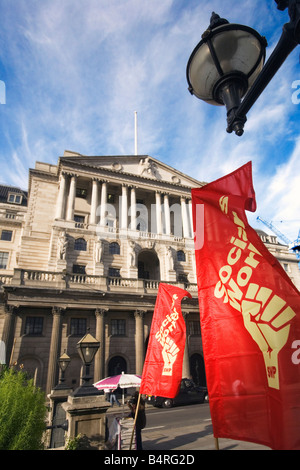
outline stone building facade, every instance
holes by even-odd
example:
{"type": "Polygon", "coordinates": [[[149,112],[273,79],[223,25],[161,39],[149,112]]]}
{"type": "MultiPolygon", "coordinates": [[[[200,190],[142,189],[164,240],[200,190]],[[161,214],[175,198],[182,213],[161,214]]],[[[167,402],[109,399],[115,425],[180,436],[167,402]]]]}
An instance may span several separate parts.
{"type": "MultiPolygon", "coordinates": [[[[205,378],[195,270],[194,246],[191,219],[191,188],[204,184],[149,156],[86,156],[66,151],[56,165],[38,162],[29,172],[29,193],[5,186],[0,186],[0,338],[5,346],[6,364],[21,363],[38,385],[49,393],[58,382],[58,358],[65,350],[72,360],[65,375],[67,385],[75,389],[80,383],[82,365],[75,346],[88,330],[101,344],[93,365],[94,381],[122,372],[141,374],[146,351],[159,281],[166,282],[187,289],[193,297],[182,301],[182,308],[187,327],[187,337],[183,371],[183,376],[191,376],[197,384],[205,385],[205,378]]],[[[300,281],[296,258],[282,245],[271,243],[270,248],[299,287],[300,281]]]]}

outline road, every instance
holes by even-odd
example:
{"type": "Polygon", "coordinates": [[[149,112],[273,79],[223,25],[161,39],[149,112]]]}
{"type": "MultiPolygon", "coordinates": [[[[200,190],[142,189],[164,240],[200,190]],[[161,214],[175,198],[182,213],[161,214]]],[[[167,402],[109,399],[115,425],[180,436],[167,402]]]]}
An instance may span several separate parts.
{"type": "MultiPolygon", "coordinates": [[[[142,431],[143,443],[144,450],[215,450],[215,441],[213,435],[209,404],[205,403],[203,404],[176,407],[169,409],[163,409],[147,407],[147,427],[142,431]]],[[[219,448],[223,450],[265,450],[269,448],[257,444],[227,439],[219,439],[219,448]]]]}
{"type": "MultiPolygon", "coordinates": [[[[169,409],[160,408],[156,408],[150,405],[146,407],[147,424],[146,428],[142,431],[143,446],[144,450],[168,451],[169,450],[185,451],[192,450],[215,450],[215,441],[213,436],[209,405],[207,402],[203,404],[180,406],[169,409]]],[[[219,449],[224,450],[267,450],[268,448],[260,445],[247,442],[224,439],[219,439],[219,449]]]]}

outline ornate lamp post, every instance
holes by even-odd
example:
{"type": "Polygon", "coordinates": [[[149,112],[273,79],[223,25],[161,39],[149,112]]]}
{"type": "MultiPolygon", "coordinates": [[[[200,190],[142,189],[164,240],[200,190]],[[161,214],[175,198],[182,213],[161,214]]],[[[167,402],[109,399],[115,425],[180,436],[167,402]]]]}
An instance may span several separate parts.
{"type": "Polygon", "coordinates": [[[231,24],[226,20],[213,13],[209,27],[203,34],[201,40],[192,53],[187,65],[187,79],[190,92],[200,99],[214,105],[225,105],[227,109],[227,132],[235,131],[238,136],[242,136],[247,113],[289,55],[300,42],[300,0],[276,0],[278,10],[284,10],[288,8],[290,22],[284,25],[282,33],[277,45],[264,66],[266,40],[253,29],[243,25],[231,24]]]}
{"type": "Polygon", "coordinates": [[[65,379],[64,375],[67,368],[71,360],[69,356],[66,354],[66,350],[65,350],[58,360],[58,364],[61,372],[60,377],[59,383],[55,388],[55,390],[70,388],[65,386],[65,379]]]}
{"type": "Polygon", "coordinates": [[[99,395],[100,393],[91,383],[91,379],[93,378],[90,374],[90,367],[95,355],[98,350],[100,346],[100,342],[96,339],[88,332],[77,344],[77,350],[82,361],[85,366],[85,374],[82,378],[83,384],[74,391],[73,396],[77,397],[82,396],[95,395],[99,395]]]}

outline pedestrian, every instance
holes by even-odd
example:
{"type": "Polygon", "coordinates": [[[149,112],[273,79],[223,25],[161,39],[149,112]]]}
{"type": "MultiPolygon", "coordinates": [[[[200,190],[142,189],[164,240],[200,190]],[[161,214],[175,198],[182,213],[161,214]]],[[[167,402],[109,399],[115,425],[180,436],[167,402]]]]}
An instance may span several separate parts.
{"type": "Polygon", "coordinates": [[[116,395],[115,392],[116,389],[115,389],[111,391],[109,396],[109,400],[112,407],[114,406],[114,402],[115,403],[120,407],[121,405],[118,400],[116,395]]]}
{"type": "MultiPolygon", "coordinates": [[[[145,402],[141,396],[140,395],[140,399],[135,426],[136,436],[136,446],[137,450],[143,450],[142,445],[142,438],[141,431],[145,428],[146,424],[145,402]]],[[[135,393],[131,400],[128,401],[128,405],[131,411],[130,415],[134,420],[136,412],[136,408],[138,403],[139,392],[135,392],[135,393]]]]}

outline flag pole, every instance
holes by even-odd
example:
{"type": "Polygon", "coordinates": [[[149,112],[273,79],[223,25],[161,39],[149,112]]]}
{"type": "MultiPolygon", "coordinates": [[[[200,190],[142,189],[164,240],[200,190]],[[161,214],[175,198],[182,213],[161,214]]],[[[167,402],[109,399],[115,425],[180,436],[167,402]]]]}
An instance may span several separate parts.
{"type": "Polygon", "coordinates": [[[131,438],[130,446],[129,450],[131,450],[132,446],[133,439],[134,433],[137,417],[140,401],[140,397],[141,395],[139,392],[138,400],[136,408],[134,421],[132,433],[131,438]]]}
{"type": "Polygon", "coordinates": [[[215,443],[215,450],[219,450],[219,442],[218,438],[215,437],[214,439],[215,443]]]}

